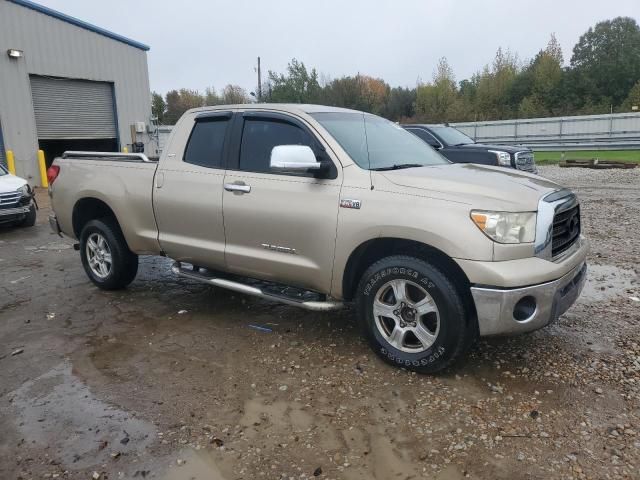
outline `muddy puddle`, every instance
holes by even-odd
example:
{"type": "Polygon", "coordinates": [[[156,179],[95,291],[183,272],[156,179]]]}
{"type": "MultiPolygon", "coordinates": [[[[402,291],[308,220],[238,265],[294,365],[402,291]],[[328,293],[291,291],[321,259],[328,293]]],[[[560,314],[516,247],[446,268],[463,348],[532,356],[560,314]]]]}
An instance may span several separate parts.
{"type": "Polygon", "coordinates": [[[608,265],[600,265],[588,264],[588,277],[579,301],[583,303],[589,303],[605,301],[617,297],[629,297],[636,293],[640,292],[640,278],[634,271],[623,269],[608,265]]]}
{"type": "Polygon", "coordinates": [[[130,414],[104,402],[94,396],[88,387],[77,377],[73,374],[71,362],[64,361],[42,375],[25,383],[9,395],[16,410],[15,424],[21,435],[25,446],[47,448],[50,456],[71,469],[81,469],[104,463],[115,456],[138,455],[155,440],[155,428],[150,423],[134,418],[130,414]]]}
{"type": "Polygon", "coordinates": [[[198,450],[188,449],[180,453],[174,464],[168,467],[166,471],[158,477],[161,480],[226,480],[217,464],[215,456],[212,452],[202,449],[198,450]]]}

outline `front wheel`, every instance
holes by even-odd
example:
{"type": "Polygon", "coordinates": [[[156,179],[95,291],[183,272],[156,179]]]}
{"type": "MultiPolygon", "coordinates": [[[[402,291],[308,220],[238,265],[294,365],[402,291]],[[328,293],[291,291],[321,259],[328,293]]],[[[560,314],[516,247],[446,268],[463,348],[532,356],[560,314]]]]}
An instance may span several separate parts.
{"type": "Polygon", "coordinates": [[[459,293],[447,276],[428,262],[409,256],[390,256],[371,265],[364,274],[358,286],[357,303],[361,326],[373,350],[386,362],[423,373],[434,373],[447,367],[463,354],[473,331],[468,325],[463,301],[459,293]]]}
{"type": "Polygon", "coordinates": [[[99,219],[87,222],[80,235],[80,253],[83,266],[88,276],[95,285],[104,290],[112,290],[124,288],[131,283],[137,274],[138,264],[138,256],[130,251],[122,233],[116,222],[109,219],[99,219]]]}

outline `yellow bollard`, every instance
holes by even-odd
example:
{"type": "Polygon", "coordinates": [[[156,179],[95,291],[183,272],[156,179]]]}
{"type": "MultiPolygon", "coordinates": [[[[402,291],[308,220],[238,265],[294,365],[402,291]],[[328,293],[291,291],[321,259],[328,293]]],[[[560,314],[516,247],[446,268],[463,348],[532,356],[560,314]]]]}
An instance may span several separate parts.
{"type": "Polygon", "coordinates": [[[126,146],[125,145],[122,149],[122,153],[128,153],[128,147],[126,146]]]}
{"type": "Polygon", "coordinates": [[[7,150],[6,153],[6,157],[7,165],[9,172],[13,175],[17,174],[16,173],[15,164],[14,154],[12,150],[7,150]]]}
{"type": "Polygon", "coordinates": [[[45,155],[43,150],[38,150],[37,155],[40,173],[41,179],[41,183],[42,187],[47,188],[48,184],[46,168],[45,155]]]}

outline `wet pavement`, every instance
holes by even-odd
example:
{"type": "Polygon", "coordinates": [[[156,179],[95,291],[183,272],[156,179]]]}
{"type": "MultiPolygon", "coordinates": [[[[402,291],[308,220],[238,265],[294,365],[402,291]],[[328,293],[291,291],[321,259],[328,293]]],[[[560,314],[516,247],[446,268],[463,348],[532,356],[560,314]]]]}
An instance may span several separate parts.
{"type": "Polygon", "coordinates": [[[36,228],[0,230],[0,479],[86,479],[153,478],[161,480],[214,479],[387,479],[640,478],[640,287],[638,257],[640,250],[640,171],[572,171],[543,166],[542,174],[574,188],[581,198],[584,228],[592,243],[588,283],[581,300],[554,325],[525,336],[484,340],[476,345],[467,359],[440,377],[420,376],[388,366],[376,359],[360,336],[352,312],[314,313],[271,303],[173,277],[168,259],[142,258],[138,277],[126,291],[100,292],[87,280],[71,241],[50,234],[46,218],[48,208],[43,195],[36,228]]]}

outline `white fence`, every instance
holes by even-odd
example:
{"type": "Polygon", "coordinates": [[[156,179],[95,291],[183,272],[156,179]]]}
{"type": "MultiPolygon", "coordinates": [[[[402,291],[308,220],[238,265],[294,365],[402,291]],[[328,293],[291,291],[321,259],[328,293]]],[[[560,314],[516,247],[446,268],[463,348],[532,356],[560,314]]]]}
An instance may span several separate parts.
{"type": "Polygon", "coordinates": [[[640,113],[622,113],[614,114],[543,118],[496,121],[464,122],[451,124],[471,137],[478,142],[500,144],[511,144],[528,146],[537,150],[608,149],[640,149],[640,113]]]}

